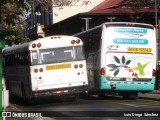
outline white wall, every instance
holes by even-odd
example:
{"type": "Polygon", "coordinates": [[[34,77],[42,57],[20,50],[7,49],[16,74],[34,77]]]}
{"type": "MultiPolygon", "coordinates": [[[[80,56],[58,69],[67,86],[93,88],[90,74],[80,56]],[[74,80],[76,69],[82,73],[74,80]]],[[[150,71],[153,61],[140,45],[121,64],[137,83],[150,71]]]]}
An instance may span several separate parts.
{"type": "Polygon", "coordinates": [[[53,24],[54,24],[67,18],[75,15],[79,13],[87,12],[91,10],[93,8],[105,0],[86,0],[84,1],[89,1],[88,5],[82,5],[84,0],[80,0],[75,6],[67,6],[62,8],[54,7],[53,8],[53,24]]]}

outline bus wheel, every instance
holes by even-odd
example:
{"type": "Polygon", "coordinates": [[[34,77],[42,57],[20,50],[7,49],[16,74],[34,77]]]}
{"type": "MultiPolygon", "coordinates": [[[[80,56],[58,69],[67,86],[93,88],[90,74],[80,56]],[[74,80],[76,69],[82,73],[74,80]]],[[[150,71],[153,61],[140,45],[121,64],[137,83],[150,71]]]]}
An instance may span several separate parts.
{"type": "Polygon", "coordinates": [[[29,101],[26,97],[24,86],[22,84],[21,88],[22,92],[22,104],[25,105],[29,105],[29,101]]]}
{"type": "Polygon", "coordinates": [[[9,93],[9,102],[11,103],[15,103],[15,102],[17,98],[17,96],[16,96],[11,93],[9,93]]]}
{"type": "Polygon", "coordinates": [[[75,94],[74,96],[70,96],[67,100],[68,101],[76,101],[77,96],[75,94]]]}
{"type": "Polygon", "coordinates": [[[130,99],[137,100],[138,98],[138,92],[134,93],[132,93],[129,97],[130,99]]]}
{"type": "Polygon", "coordinates": [[[123,99],[129,99],[136,100],[138,97],[138,92],[134,92],[136,93],[130,93],[121,95],[123,96],[123,99]]]}
{"type": "Polygon", "coordinates": [[[84,92],[80,93],[79,97],[85,99],[90,99],[91,97],[91,91],[82,91],[84,92]]]}
{"type": "Polygon", "coordinates": [[[68,101],[69,102],[76,101],[77,96],[75,95],[71,95],[73,96],[62,96],[59,98],[61,102],[65,102],[68,101]]]}
{"type": "Polygon", "coordinates": [[[92,92],[89,90],[87,91],[86,92],[86,99],[91,99],[92,92]]]}
{"type": "Polygon", "coordinates": [[[99,93],[98,96],[100,98],[105,98],[105,96],[106,98],[105,93],[99,93]]]}
{"type": "Polygon", "coordinates": [[[87,97],[87,93],[88,92],[84,91],[83,92],[79,94],[79,98],[86,98],[87,97]]]}
{"type": "Polygon", "coordinates": [[[129,95],[128,94],[124,94],[122,95],[123,99],[129,99],[129,95]]]}

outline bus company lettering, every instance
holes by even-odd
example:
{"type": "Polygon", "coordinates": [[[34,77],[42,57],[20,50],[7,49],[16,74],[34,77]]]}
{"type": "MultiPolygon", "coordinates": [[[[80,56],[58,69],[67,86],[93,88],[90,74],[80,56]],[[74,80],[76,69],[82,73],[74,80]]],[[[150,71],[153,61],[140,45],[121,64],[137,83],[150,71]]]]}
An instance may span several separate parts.
{"type": "Polygon", "coordinates": [[[114,41],[113,42],[116,44],[138,44],[147,45],[148,44],[148,40],[146,39],[132,39],[120,38],[116,38],[112,40],[114,41]]]}
{"type": "Polygon", "coordinates": [[[138,48],[132,47],[128,47],[127,50],[129,52],[152,52],[152,48],[138,48]]]}
{"type": "Polygon", "coordinates": [[[131,28],[115,28],[115,31],[118,32],[126,32],[139,33],[147,33],[147,29],[143,29],[131,28]]]}

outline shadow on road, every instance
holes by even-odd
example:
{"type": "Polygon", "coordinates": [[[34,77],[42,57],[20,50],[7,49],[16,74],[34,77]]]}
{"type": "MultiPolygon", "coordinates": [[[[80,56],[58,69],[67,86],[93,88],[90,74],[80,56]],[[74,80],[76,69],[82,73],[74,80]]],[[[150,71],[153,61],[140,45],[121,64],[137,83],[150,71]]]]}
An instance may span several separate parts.
{"type": "Polygon", "coordinates": [[[12,104],[16,104],[22,106],[34,106],[42,104],[47,104],[54,103],[57,104],[55,103],[69,102],[73,102],[77,100],[70,98],[53,97],[47,97],[35,98],[30,101],[27,101],[27,102],[20,98],[16,96],[12,96],[12,98],[10,98],[9,102],[12,104]]]}

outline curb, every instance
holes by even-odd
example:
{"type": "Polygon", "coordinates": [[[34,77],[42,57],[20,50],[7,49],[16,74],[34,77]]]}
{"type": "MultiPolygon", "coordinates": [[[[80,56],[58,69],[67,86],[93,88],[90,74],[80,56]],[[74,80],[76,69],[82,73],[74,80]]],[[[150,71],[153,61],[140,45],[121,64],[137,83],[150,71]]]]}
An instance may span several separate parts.
{"type": "Polygon", "coordinates": [[[153,100],[160,101],[160,92],[151,92],[149,93],[139,94],[139,96],[138,94],[139,98],[144,99],[153,100]]]}

